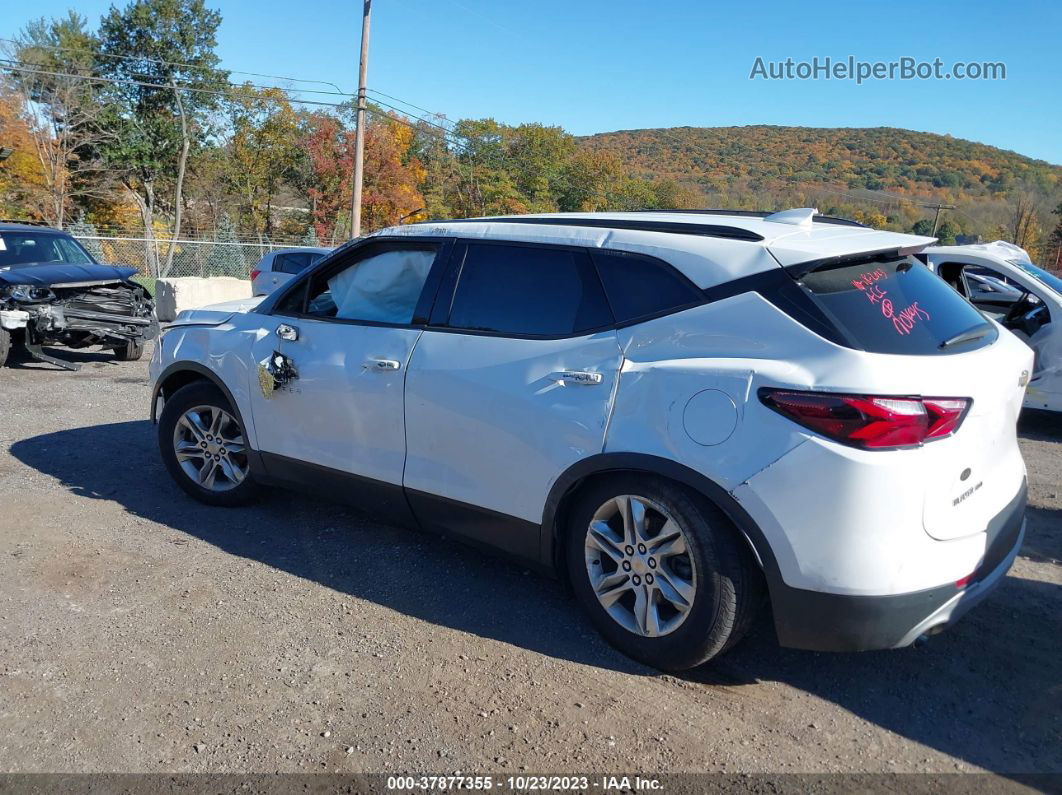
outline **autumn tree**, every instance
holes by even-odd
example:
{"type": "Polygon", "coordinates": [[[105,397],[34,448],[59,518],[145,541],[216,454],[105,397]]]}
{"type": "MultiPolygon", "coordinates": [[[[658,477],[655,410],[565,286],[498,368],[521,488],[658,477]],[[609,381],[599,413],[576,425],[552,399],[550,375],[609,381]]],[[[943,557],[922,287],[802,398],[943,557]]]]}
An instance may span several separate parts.
{"type": "Polygon", "coordinates": [[[240,217],[244,226],[260,238],[271,238],[273,231],[273,209],[277,195],[294,172],[302,152],[299,145],[299,118],[284,93],[277,88],[257,89],[246,83],[235,93],[229,104],[232,132],[229,142],[225,173],[228,186],[239,199],[240,217]]]}
{"type": "Polygon", "coordinates": [[[86,19],[71,10],[65,18],[50,20],[43,18],[29,23],[17,37],[13,46],[14,58],[26,69],[13,71],[13,78],[22,92],[32,103],[30,138],[33,152],[38,161],[48,199],[43,215],[53,226],[62,227],[73,202],[83,197],[107,195],[111,186],[104,165],[98,154],[99,145],[113,137],[102,121],[106,111],[101,101],[99,84],[87,79],[93,75],[97,60],[98,40],[88,29],[86,19]]]}
{"type": "Polygon", "coordinates": [[[370,231],[399,223],[403,218],[424,209],[426,203],[418,188],[426,175],[424,165],[410,152],[415,130],[392,116],[377,116],[366,125],[365,166],[362,218],[366,229],[370,231]]]}
{"type": "Polygon", "coordinates": [[[32,220],[39,220],[46,217],[51,205],[47,176],[40,161],[37,157],[31,124],[27,119],[24,96],[0,83],[0,147],[11,149],[11,154],[0,162],[0,213],[2,217],[32,220]]]}

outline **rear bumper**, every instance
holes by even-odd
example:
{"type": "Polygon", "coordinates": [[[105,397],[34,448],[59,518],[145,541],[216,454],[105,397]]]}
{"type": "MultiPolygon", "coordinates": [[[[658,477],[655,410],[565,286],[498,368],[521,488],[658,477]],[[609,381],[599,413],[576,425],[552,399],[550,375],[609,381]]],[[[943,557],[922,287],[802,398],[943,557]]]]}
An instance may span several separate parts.
{"type": "Polygon", "coordinates": [[[986,551],[982,562],[964,587],[951,584],[911,593],[883,596],[842,595],[793,588],[782,583],[772,583],[771,598],[775,624],[780,644],[789,647],[822,651],[857,651],[905,647],[926,634],[934,634],[950,626],[988,595],[1003,579],[1018,553],[1024,537],[1027,484],[1023,481],[1021,488],[1011,503],[990,522],[986,531],[987,538],[986,551]]]}

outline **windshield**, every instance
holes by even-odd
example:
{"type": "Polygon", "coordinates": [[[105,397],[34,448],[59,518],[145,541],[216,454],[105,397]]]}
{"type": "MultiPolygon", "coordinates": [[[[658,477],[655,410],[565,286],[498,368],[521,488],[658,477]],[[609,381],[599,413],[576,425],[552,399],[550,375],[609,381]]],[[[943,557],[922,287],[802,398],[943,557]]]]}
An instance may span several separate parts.
{"type": "Polygon", "coordinates": [[[1060,295],[1062,295],[1062,278],[1045,270],[1034,264],[1022,262],[1013,262],[1014,265],[1030,276],[1036,279],[1060,295]]]}
{"type": "Polygon", "coordinates": [[[80,244],[70,237],[52,232],[20,231],[0,231],[0,267],[27,265],[62,263],[77,264],[91,264],[95,261],[80,244]]]}

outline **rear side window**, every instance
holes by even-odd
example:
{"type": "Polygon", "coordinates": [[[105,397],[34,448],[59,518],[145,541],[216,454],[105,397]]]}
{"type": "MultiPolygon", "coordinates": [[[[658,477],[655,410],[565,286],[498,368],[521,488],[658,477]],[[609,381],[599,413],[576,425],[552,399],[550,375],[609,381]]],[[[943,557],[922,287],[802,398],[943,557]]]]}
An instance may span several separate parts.
{"type": "Polygon", "coordinates": [[[290,274],[298,274],[321,259],[324,255],[319,253],[309,252],[295,252],[275,255],[273,271],[290,274]]]}
{"type": "Polygon", "coordinates": [[[922,355],[963,351],[980,346],[996,338],[995,328],[975,309],[942,280],[913,258],[895,258],[863,261],[819,269],[804,276],[800,282],[813,296],[819,306],[851,340],[867,351],[893,354],[922,355]]]}
{"type": "Polygon", "coordinates": [[[593,251],[591,255],[597,267],[616,321],[622,323],[639,318],[666,313],[704,302],[705,296],[699,289],[666,263],[654,258],[621,252],[593,251]]]}
{"type": "Polygon", "coordinates": [[[470,243],[463,262],[449,318],[449,327],[516,335],[545,336],[568,336],[611,325],[612,319],[600,281],[587,255],[581,251],[544,247],[470,243]]]}

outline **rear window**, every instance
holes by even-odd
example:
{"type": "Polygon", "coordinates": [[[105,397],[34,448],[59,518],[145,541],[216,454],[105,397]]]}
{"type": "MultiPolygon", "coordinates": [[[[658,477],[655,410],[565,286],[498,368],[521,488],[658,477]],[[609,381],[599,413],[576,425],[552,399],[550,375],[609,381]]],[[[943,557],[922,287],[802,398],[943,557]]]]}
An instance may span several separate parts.
{"type": "Polygon", "coordinates": [[[859,261],[820,269],[803,276],[801,283],[813,296],[820,307],[850,340],[865,350],[880,353],[918,355],[959,352],[982,346],[995,339],[996,330],[981,313],[960,296],[942,280],[913,258],[896,258],[859,261]]]}

